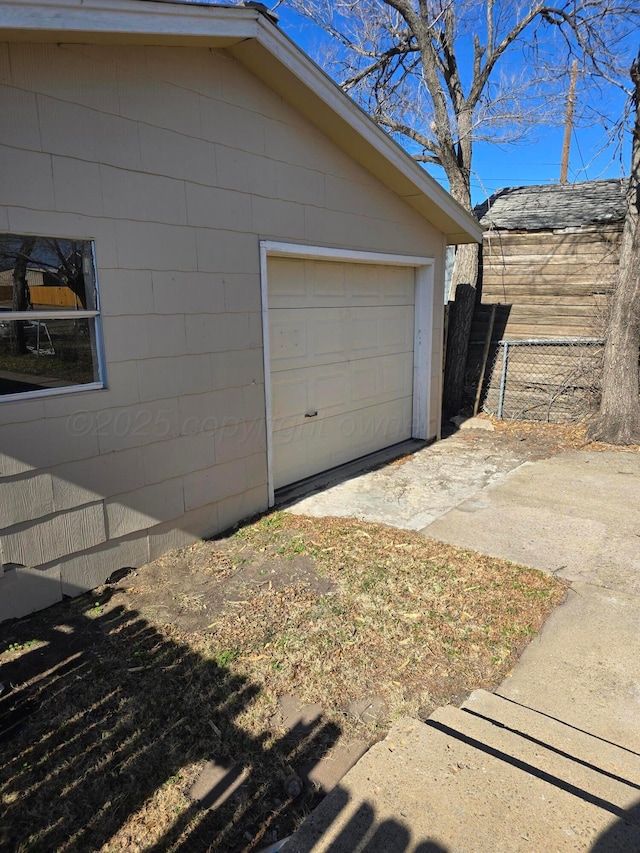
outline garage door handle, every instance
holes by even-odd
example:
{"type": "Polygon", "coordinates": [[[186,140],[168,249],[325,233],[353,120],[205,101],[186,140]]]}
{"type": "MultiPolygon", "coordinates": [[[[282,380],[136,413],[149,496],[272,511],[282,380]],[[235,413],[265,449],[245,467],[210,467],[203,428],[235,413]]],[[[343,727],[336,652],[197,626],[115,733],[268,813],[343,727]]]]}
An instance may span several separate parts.
{"type": "Polygon", "coordinates": [[[311,411],[313,412],[309,412],[305,413],[304,417],[307,418],[312,418],[317,416],[319,412],[315,411],[311,411]]]}

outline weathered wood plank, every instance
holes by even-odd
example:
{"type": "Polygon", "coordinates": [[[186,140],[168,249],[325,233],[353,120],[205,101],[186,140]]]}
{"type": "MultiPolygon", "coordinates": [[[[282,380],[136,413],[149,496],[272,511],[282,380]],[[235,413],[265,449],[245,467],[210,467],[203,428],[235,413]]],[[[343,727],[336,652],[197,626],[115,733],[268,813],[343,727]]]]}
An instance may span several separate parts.
{"type": "Polygon", "coordinates": [[[607,226],[591,229],[584,228],[578,231],[568,232],[556,232],[542,231],[538,232],[522,231],[489,231],[484,234],[483,242],[524,247],[529,246],[536,248],[540,246],[561,246],[566,247],[602,243],[614,243],[620,240],[622,223],[615,226],[607,226]]]}
{"type": "Polygon", "coordinates": [[[586,325],[582,326],[558,325],[554,324],[521,324],[510,324],[504,335],[504,339],[554,338],[571,337],[593,337],[593,331],[590,326],[586,325]]]}
{"type": "Polygon", "coordinates": [[[562,262],[571,262],[582,257],[600,256],[604,257],[615,256],[619,253],[619,242],[599,241],[587,242],[570,246],[549,242],[540,242],[534,245],[514,245],[508,242],[484,240],[483,245],[483,255],[488,258],[504,257],[509,258],[522,258],[527,261],[535,263],[542,259],[553,259],[562,262]]]}
{"type": "Polygon", "coordinates": [[[593,277],[598,275],[602,272],[608,274],[617,270],[618,263],[617,258],[613,258],[597,260],[593,259],[587,260],[583,258],[569,263],[556,258],[550,261],[542,258],[537,262],[524,261],[520,258],[514,259],[496,256],[486,260],[483,269],[483,275],[488,275],[498,276],[509,271],[534,276],[545,274],[557,276],[574,275],[581,275],[587,277],[593,277]]]}
{"type": "MultiPolygon", "coordinates": [[[[555,296],[553,293],[543,294],[527,294],[527,304],[536,305],[557,305],[574,306],[588,305],[592,311],[596,307],[606,306],[608,299],[607,294],[589,294],[585,296],[581,294],[555,296]]],[[[493,299],[485,299],[485,294],[483,289],[483,305],[476,310],[479,317],[485,316],[489,316],[490,306],[495,303],[493,299]]],[[[518,300],[514,300],[510,305],[517,304],[518,300]]],[[[503,309],[506,310],[506,305],[502,304],[503,309]]]]}
{"type": "MultiPolygon", "coordinates": [[[[599,285],[604,282],[610,285],[615,279],[615,268],[607,269],[603,267],[595,268],[593,274],[578,270],[573,273],[556,274],[552,273],[529,272],[525,269],[507,267],[502,270],[495,280],[496,285],[502,280],[507,286],[538,286],[546,284],[554,285],[560,292],[565,285],[582,286],[588,286],[599,285]]],[[[485,280],[483,276],[483,293],[485,280]]],[[[492,276],[488,280],[492,282],[492,276]]]]}
{"type": "MultiPolygon", "coordinates": [[[[488,302],[498,301],[505,305],[523,301],[521,294],[526,298],[536,295],[541,296],[558,294],[559,290],[557,284],[506,285],[499,282],[490,282],[483,285],[483,301],[488,302]]],[[[597,285],[591,282],[586,284],[568,283],[561,288],[562,294],[566,296],[573,296],[590,297],[594,295],[611,292],[614,283],[606,282],[601,282],[597,285]]]]}
{"type": "Polygon", "coordinates": [[[541,304],[530,302],[513,304],[509,316],[509,323],[517,322],[525,318],[531,318],[546,317],[555,319],[568,318],[574,318],[583,320],[594,316],[594,310],[595,306],[592,304],[574,304],[568,305],[564,304],[546,303],[541,304]]]}

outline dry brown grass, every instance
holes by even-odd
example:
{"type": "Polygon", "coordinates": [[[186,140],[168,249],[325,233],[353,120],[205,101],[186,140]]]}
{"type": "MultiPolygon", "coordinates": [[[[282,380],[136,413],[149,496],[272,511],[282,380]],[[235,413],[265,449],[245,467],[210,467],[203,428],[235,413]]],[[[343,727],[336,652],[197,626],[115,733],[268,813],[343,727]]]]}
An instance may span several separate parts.
{"type": "MultiPolygon", "coordinates": [[[[217,595],[247,566],[266,580],[246,585],[241,596],[214,611],[205,628],[190,631],[137,612],[138,594],[107,588],[12,625],[0,625],[0,680],[13,688],[0,697],[0,732],[13,724],[1,746],[0,787],[4,815],[0,821],[0,846],[19,851],[249,851],[267,845],[272,833],[286,835],[316,802],[311,793],[292,803],[283,796],[282,781],[298,764],[316,761],[343,740],[356,737],[372,742],[383,736],[387,724],[403,714],[426,716],[437,704],[459,700],[473,688],[498,684],[566,591],[564,583],[538,572],[427,540],[417,534],[350,520],[314,519],[275,512],[244,527],[227,539],[194,546],[157,568],[153,583],[180,564],[205,566],[217,595]],[[203,813],[188,800],[187,791],[204,759],[232,760],[250,770],[242,795],[214,813],[203,813]],[[279,696],[291,693],[325,708],[322,722],[301,742],[294,741],[272,721],[279,696]],[[347,701],[376,695],[384,699],[387,720],[384,725],[367,724],[344,714],[347,701]],[[293,568],[285,585],[276,583],[269,567],[293,568]],[[309,565],[321,583],[309,583],[309,565]],[[295,566],[307,567],[297,580],[295,566]]],[[[189,590],[187,574],[176,606],[202,620],[207,597],[189,590]]]]}
{"type": "Polygon", "coordinates": [[[292,558],[299,555],[311,556],[320,572],[336,585],[331,595],[319,596],[304,588],[260,589],[240,612],[228,614],[215,623],[215,644],[234,655],[236,668],[249,678],[259,678],[266,692],[276,695],[293,691],[307,702],[321,701],[326,710],[340,711],[346,700],[376,694],[384,698],[391,718],[450,701],[481,685],[492,684],[509,669],[525,642],[539,629],[541,621],[564,594],[564,586],[541,573],[426,539],[416,533],[345,519],[316,519],[276,512],[235,535],[257,548],[264,547],[267,532],[270,547],[292,558]]]}
{"type": "Polygon", "coordinates": [[[493,418],[488,418],[493,424],[496,432],[523,440],[532,438],[541,442],[555,453],[567,450],[587,450],[598,452],[608,450],[624,452],[640,452],[640,445],[634,445],[620,446],[592,440],[587,435],[587,423],[567,424],[553,424],[533,422],[501,420],[493,418]]]}

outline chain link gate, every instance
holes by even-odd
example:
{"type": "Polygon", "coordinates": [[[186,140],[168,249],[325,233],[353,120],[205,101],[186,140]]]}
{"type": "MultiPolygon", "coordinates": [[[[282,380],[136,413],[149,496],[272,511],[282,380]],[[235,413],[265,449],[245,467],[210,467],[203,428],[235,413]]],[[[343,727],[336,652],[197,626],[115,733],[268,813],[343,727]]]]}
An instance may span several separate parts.
{"type": "Polygon", "coordinates": [[[483,410],[501,419],[540,421],[551,423],[565,423],[576,422],[593,411],[599,403],[604,341],[596,338],[502,340],[497,343],[492,367],[486,378],[483,410]]]}

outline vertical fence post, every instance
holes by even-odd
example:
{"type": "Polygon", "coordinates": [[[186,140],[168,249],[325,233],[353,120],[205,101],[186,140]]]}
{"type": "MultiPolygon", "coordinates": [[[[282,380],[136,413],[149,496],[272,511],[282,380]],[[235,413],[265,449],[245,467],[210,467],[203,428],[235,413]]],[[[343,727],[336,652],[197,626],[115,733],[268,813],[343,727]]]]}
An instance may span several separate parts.
{"type": "Polygon", "coordinates": [[[503,408],[506,384],[509,341],[502,341],[503,349],[503,358],[500,382],[499,395],[497,414],[498,419],[502,420],[503,412],[503,408]]]}

